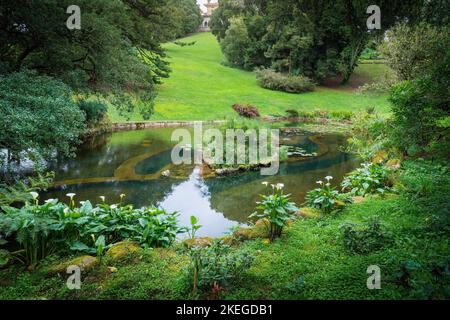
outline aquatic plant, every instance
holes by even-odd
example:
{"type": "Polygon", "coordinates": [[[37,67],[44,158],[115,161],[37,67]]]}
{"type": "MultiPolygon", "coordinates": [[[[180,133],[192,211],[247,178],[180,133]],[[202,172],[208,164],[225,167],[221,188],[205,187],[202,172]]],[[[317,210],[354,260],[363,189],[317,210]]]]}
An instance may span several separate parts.
{"type": "Polygon", "coordinates": [[[4,213],[0,215],[0,232],[8,240],[13,239],[21,251],[22,261],[29,265],[34,265],[52,253],[58,251],[80,251],[101,256],[105,250],[115,243],[128,239],[139,242],[143,247],[167,247],[175,240],[177,235],[186,231],[177,224],[177,213],[169,213],[157,207],[152,207],[137,209],[130,205],[122,205],[102,203],[94,207],[89,201],[82,201],[80,207],[75,207],[74,194],[68,194],[70,201],[69,205],[60,202],[56,199],[50,199],[39,205],[36,196],[34,204],[27,203],[21,208],[6,206],[1,207],[4,213]]]}
{"type": "Polygon", "coordinates": [[[368,194],[377,193],[383,194],[389,190],[388,184],[389,182],[389,176],[388,178],[389,171],[383,166],[379,164],[373,163],[365,163],[360,167],[348,174],[341,184],[343,191],[347,191],[354,195],[360,196],[364,196],[368,194]]]}
{"type": "MultiPolygon", "coordinates": [[[[290,194],[284,194],[283,192],[284,184],[280,183],[275,185],[271,184],[272,193],[265,195],[261,195],[263,200],[261,202],[257,202],[258,206],[255,208],[262,211],[256,211],[250,215],[250,218],[267,219],[268,221],[269,236],[271,241],[280,236],[281,236],[282,231],[288,220],[292,219],[292,213],[299,211],[294,202],[289,202],[290,198],[290,194]]],[[[268,182],[263,182],[264,186],[268,186],[268,182]]]]}
{"type": "Polygon", "coordinates": [[[321,211],[326,214],[330,213],[334,210],[339,208],[343,208],[345,204],[351,202],[351,200],[347,195],[341,194],[339,192],[335,187],[331,186],[330,181],[334,178],[331,176],[326,176],[325,178],[326,182],[321,180],[317,181],[319,187],[308,192],[306,196],[306,203],[309,207],[317,209],[321,211]]]}

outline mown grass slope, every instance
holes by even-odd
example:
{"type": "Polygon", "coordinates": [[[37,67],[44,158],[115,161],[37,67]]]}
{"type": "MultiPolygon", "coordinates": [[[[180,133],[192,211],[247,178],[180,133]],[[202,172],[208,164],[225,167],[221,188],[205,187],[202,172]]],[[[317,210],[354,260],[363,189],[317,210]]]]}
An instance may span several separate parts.
{"type": "MultiPolygon", "coordinates": [[[[230,105],[237,103],[248,103],[256,105],[263,115],[276,114],[284,114],[286,109],[309,110],[321,109],[326,110],[350,110],[354,111],[363,110],[368,107],[375,107],[380,112],[389,112],[389,106],[385,95],[360,95],[355,90],[355,85],[379,76],[387,70],[386,66],[382,64],[363,64],[358,67],[348,86],[342,86],[318,87],[313,93],[293,94],[272,91],[259,87],[256,81],[254,73],[229,67],[222,64],[224,58],[216,39],[211,33],[200,33],[181,40],[187,42],[196,41],[195,45],[182,47],[171,43],[165,44],[172,71],[170,78],[164,79],[164,83],[158,87],[158,95],[155,105],[155,113],[151,120],[192,120],[221,119],[235,114],[230,105]]],[[[110,115],[113,121],[123,121],[126,119],[120,116],[112,109],[110,115]]],[[[130,120],[143,120],[137,113],[132,115],[130,120]]]]}

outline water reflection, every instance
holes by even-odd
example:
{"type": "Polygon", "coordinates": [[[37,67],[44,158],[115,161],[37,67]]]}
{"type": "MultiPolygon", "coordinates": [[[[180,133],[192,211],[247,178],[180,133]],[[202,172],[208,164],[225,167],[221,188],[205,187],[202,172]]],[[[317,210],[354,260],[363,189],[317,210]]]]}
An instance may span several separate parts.
{"type": "Polygon", "coordinates": [[[172,166],[170,162],[170,150],[175,143],[169,140],[173,129],[165,128],[114,133],[110,135],[98,137],[84,145],[79,151],[76,158],[68,159],[60,159],[51,166],[56,175],[57,186],[43,194],[43,199],[56,198],[66,201],[65,193],[75,192],[77,200],[89,200],[96,204],[100,202],[99,195],[106,196],[109,203],[118,202],[120,194],[125,193],[127,202],[137,207],[153,205],[159,205],[168,210],[180,212],[180,225],[189,225],[189,216],[196,215],[203,227],[198,235],[219,236],[237,224],[246,223],[248,215],[254,211],[255,202],[259,200],[259,194],[265,192],[262,182],[267,181],[274,184],[279,182],[284,183],[286,191],[292,194],[292,198],[298,205],[304,201],[306,191],[316,187],[316,181],[327,175],[335,177],[333,181],[336,185],[341,181],[343,176],[357,166],[357,161],[339,150],[345,141],[344,137],[333,135],[322,135],[318,137],[307,134],[299,136],[284,137],[282,143],[301,147],[310,152],[318,152],[318,157],[281,163],[278,175],[266,177],[260,175],[259,171],[224,177],[202,178],[199,169],[189,165],[179,166],[172,166]],[[171,174],[169,178],[161,176],[161,171],[170,168],[171,174]]]}
{"type": "Polygon", "coordinates": [[[190,215],[194,215],[198,217],[202,227],[198,232],[198,236],[219,236],[237,224],[236,222],[224,217],[223,213],[220,212],[211,207],[211,196],[208,187],[200,175],[200,168],[195,168],[187,181],[183,182],[175,187],[159,205],[163,208],[169,211],[175,211],[183,213],[179,220],[181,225],[188,226],[190,215]]]}

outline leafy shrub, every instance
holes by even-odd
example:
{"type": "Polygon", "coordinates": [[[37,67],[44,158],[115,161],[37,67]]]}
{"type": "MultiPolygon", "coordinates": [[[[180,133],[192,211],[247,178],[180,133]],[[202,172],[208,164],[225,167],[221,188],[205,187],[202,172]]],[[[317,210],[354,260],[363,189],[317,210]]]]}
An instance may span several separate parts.
{"type": "Polygon", "coordinates": [[[38,192],[47,189],[51,184],[53,180],[54,176],[53,172],[46,173],[42,173],[38,172],[35,177],[30,176],[25,179],[19,181],[14,184],[10,185],[0,183],[0,206],[15,204],[22,204],[28,201],[32,200],[31,192],[38,192]]]}
{"type": "Polygon", "coordinates": [[[299,116],[299,112],[297,110],[291,109],[289,109],[285,111],[288,117],[291,118],[298,118],[299,116]]]}
{"type": "Polygon", "coordinates": [[[450,49],[450,41],[448,35],[449,29],[448,25],[436,26],[424,23],[411,26],[403,22],[388,32],[389,41],[385,41],[381,48],[388,64],[401,82],[391,88],[389,99],[392,105],[393,121],[392,139],[397,148],[402,152],[411,156],[439,156],[446,159],[450,151],[450,141],[448,135],[449,129],[439,125],[443,119],[448,116],[448,104],[450,100],[449,89],[450,57],[448,53],[450,49]]]}
{"type": "Polygon", "coordinates": [[[355,114],[351,111],[342,110],[340,111],[332,111],[331,113],[331,117],[336,119],[343,120],[351,120],[354,115],[355,114]]]}
{"type": "Polygon", "coordinates": [[[325,110],[321,110],[317,109],[315,111],[314,109],[313,115],[314,113],[314,117],[319,118],[324,118],[328,119],[330,116],[330,115],[329,111],[325,110]]]}
{"type": "Polygon", "coordinates": [[[257,80],[260,86],[267,89],[292,93],[299,93],[311,91],[315,90],[315,85],[312,80],[305,76],[295,76],[278,73],[271,69],[258,69],[256,73],[257,80]]]}
{"type": "MultiPolygon", "coordinates": [[[[298,211],[298,209],[294,203],[289,201],[290,194],[284,194],[283,191],[284,185],[280,183],[276,185],[271,185],[272,189],[272,193],[268,195],[260,195],[264,199],[260,202],[257,202],[258,206],[256,208],[262,211],[261,213],[255,212],[249,216],[250,218],[267,219],[269,223],[269,236],[271,241],[278,237],[280,237],[283,229],[288,220],[292,219],[292,213],[298,211]]],[[[267,181],[262,183],[267,186],[267,181]]]]}
{"type": "Polygon", "coordinates": [[[107,106],[103,103],[99,101],[93,101],[83,100],[79,102],[78,101],[78,105],[81,110],[86,114],[86,120],[88,124],[94,124],[102,120],[105,116],[107,112],[107,106]]]}
{"type": "Polygon", "coordinates": [[[223,241],[217,240],[211,246],[201,249],[199,257],[199,264],[198,285],[200,290],[208,290],[216,286],[223,288],[229,286],[232,282],[234,280],[242,276],[244,271],[251,267],[255,257],[247,251],[241,250],[233,250],[230,246],[223,243],[223,241]]]}
{"type": "Polygon", "coordinates": [[[232,107],[239,115],[248,118],[256,118],[260,117],[260,114],[258,110],[255,106],[249,105],[234,104],[232,107]]]}
{"type": "Polygon", "coordinates": [[[364,49],[360,56],[360,59],[365,60],[375,60],[380,59],[380,54],[378,51],[368,47],[364,49]]]}
{"type": "Polygon", "coordinates": [[[229,63],[233,66],[245,68],[247,67],[247,57],[246,52],[249,46],[250,41],[247,30],[246,26],[243,19],[239,17],[240,18],[236,18],[230,19],[230,25],[226,32],[225,36],[220,43],[221,48],[224,55],[229,63]]]}
{"type": "Polygon", "coordinates": [[[196,41],[188,42],[178,41],[174,41],[174,44],[182,47],[188,46],[192,46],[196,44],[196,41]]]}
{"type": "Polygon", "coordinates": [[[425,23],[421,23],[416,25],[412,25],[405,23],[400,23],[387,32],[388,41],[384,41],[379,48],[388,65],[394,72],[396,76],[400,81],[413,79],[421,77],[425,74],[429,73],[436,67],[436,62],[440,62],[444,60],[448,54],[448,50],[450,43],[448,38],[449,26],[435,26],[425,23]]]}
{"type": "Polygon", "coordinates": [[[373,163],[364,163],[361,167],[353,171],[347,175],[341,184],[343,191],[347,191],[354,195],[360,196],[364,196],[368,194],[379,193],[383,194],[389,189],[388,184],[389,183],[388,170],[383,166],[379,164],[373,163]]]}
{"type": "Polygon", "coordinates": [[[450,174],[448,166],[444,164],[435,163],[428,161],[407,161],[402,164],[403,169],[398,179],[404,189],[402,195],[406,197],[411,206],[411,210],[413,209],[422,215],[425,215],[426,227],[427,231],[446,234],[450,231],[450,204],[447,197],[450,193],[450,174]]]}
{"type": "Polygon", "coordinates": [[[390,241],[391,236],[388,232],[384,230],[378,218],[376,217],[364,225],[358,225],[347,222],[341,225],[344,246],[349,252],[357,254],[365,254],[373,252],[380,249],[390,241]]]}
{"type": "Polygon", "coordinates": [[[75,145],[80,142],[79,136],[85,132],[84,114],[72,100],[72,91],[67,85],[58,80],[29,71],[23,71],[6,75],[0,77],[0,146],[9,152],[7,163],[21,158],[21,153],[33,154],[37,160],[44,158],[48,160],[57,155],[70,155],[75,145]]]}
{"type": "Polygon", "coordinates": [[[346,195],[340,194],[336,188],[331,186],[329,181],[333,178],[330,176],[325,177],[326,183],[320,180],[316,182],[321,186],[306,193],[306,203],[309,207],[317,209],[325,213],[330,213],[334,210],[344,208],[345,204],[351,202],[351,201],[346,195]]]}
{"type": "Polygon", "coordinates": [[[17,243],[24,251],[24,257],[27,264],[34,265],[53,252],[70,250],[91,253],[99,253],[99,247],[105,248],[117,242],[128,239],[135,241],[146,247],[169,246],[175,239],[178,234],[186,230],[177,226],[177,213],[169,213],[155,207],[135,209],[130,205],[109,205],[104,203],[93,207],[89,201],[85,201],[80,207],[74,207],[74,194],[68,194],[71,200],[69,206],[54,199],[47,200],[42,206],[37,203],[37,195],[34,195],[34,204],[27,203],[20,209],[5,206],[1,208],[5,213],[0,215],[0,234],[4,234],[8,238],[14,238],[17,243]]]}
{"type": "MultiPolygon", "coordinates": [[[[359,114],[353,119],[353,123],[351,131],[351,137],[347,140],[348,144],[346,148],[347,152],[354,153],[364,160],[369,160],[378,152],[382,150],[392,150],[392,143],[390,139],[390,133],[392,130],[391,122],[375,114],[364,113],[366,114],[359,114]]],[[[394,149],[392,153],[396,153],[394,149]]]]}
{"type": "Polygon", "coordinates": [[[399,149],[410,156],[416,156],[421,154],[432,153],[434,156],[439,154],[443,156],[448,155],[450,148],[449,138],[444,135],[449,130],[440,126],[438,121],[448,116],[448,102],[450,98],[448,91],[448,83],[444,85],[435,83],[434,78],[429,78],[407,81],[398,84],[391,89],[389,100],[392,104],[393,120],[392,140],[399,149]]]}

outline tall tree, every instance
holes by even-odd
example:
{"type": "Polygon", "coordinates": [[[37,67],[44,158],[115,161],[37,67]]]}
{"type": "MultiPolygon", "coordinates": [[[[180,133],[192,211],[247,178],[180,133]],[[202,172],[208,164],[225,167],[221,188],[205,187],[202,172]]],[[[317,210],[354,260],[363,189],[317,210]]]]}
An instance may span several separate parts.
{"type": "Polygon", "coordinates": [[[292,74],[304,74],[318,81],[330,76],[341,75],[344,82],[348,80],[356,65],[359,57],[369,39],[374,36],[382,34],[385,30],[397,22],[406,20],[411,22],[417,18],[423,5],[423,0],[402,1],[398,0],[381,0],[377,3],[381,9],[381,30],[369,31],[366,24],[369,15],[366,10],[373,2],[368,0],[287,0],[283,1],[269,0],[221,0],[219,8],[213,15],[212,24],[212,31],[220,41],[224,40],[232,18],[239,16],[245,21],[248,35],[251,40],[242,54],[248,56],[245,61],[254,61],[253,67],[266,64],[269,58],[271,67],[281,72],[288,72],[292,74]],[[255,16],[261,17],[264,22],[259,24],[263,31],[250,27],[250,23],[255,16]],[[249,50],[257,46],[261,50],[249,50]]]}
{"type": "Polygon", "coordinates": [[[170,70],[161,43],[186,32],[193,26],[186,26],[193,11],[199,8],[190,0],[183,0],[183,6],[176,9],[174,0],[77,0],[81,13],[81,29],[70,30],[65,24],[70,15],[65,11],[73,2],[66,0],[41,0],[37,1],[23,0],[12,1],[0,0],[0,72],[6,73],[18,71],[23,68],[34,69],[41,73],[60,78],[77,90],[94,90],[108,95],[112,94],[120,99],[111,99],[120,102],[116,104],[123,110],[132,109],[131,99],[125,99],[124,92],[138,95],[144,103],[143,114],[147,116],[151,113],[155,90],[154,85],[169,74],[170,70]],[[175,9],[178,15],[172,15],[175,9]],[[188,7],[190,12],[184,12],[188,7]]]}

